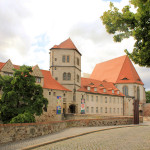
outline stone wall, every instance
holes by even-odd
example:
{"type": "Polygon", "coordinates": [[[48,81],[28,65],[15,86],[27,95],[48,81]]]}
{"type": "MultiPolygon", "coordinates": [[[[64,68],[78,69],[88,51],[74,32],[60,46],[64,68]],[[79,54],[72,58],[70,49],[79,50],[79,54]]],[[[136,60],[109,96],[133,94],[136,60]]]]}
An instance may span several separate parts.
{"type": "Polygon", "coordinates": [[[146,103],[147,104],[144,104],[143,108],[144,112],[143,110],[143,116],[149,116],[150,118],[150,103],[146,103]]]}
{"type": "MultiPolygon", "coordinates": [[[[121,117],[119,118],[114,118],[96,119],[91,119],[73,120],[62,121],[52,122],[32,123],[14,124],[0,124],[0,143],[5,143],[9,142],[22,140],[44,135],[60,131],[67,128],[72,127],[81,127],[86,126],[84,127],[101,126],[120,125],[133,124],[133,117],[121,117]]],[[[140,118],[140,122],[143,122],[143,118],[141,116],[140,118]]]]}

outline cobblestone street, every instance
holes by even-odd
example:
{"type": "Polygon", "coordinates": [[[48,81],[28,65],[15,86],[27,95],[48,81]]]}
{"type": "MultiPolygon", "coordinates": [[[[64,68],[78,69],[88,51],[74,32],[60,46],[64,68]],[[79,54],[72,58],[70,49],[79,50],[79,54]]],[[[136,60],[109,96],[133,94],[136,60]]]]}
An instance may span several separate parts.
{"type": "Polygon", "coordinates": [[[150,126],[134,126],[136,127],[119,128],[108,130],[101,131],[94,133],[89,134],[87,135],[81,136],[67,140],[66,140],[48,145],[43,146],[35,149],[33,150],[150,150],[150,126]]]}

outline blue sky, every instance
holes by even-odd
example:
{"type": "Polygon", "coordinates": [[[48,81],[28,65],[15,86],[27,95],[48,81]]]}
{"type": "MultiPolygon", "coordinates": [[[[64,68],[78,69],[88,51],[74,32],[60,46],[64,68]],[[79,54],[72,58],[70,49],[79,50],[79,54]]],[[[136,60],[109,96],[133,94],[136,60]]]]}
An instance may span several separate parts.
{"type": "MultiPolygon", "coordinates": [[[[124,49],[128,49],[130,53],[133,48],[134,42],[135,42],[133,38],[128,39],[124,40],[120,43],[115,43],[113,40],[113,36],[107,33],[100,19],[100,16],[103,15],[103,12],[109,10],[109,1],[105,0],[63,0],[37,0],[39,1],[31,0],[21,0],[23,1],[15,0],[0,0],[0,18],[1,22],[0,27],[0,62],[6,62],[9,58],[14,64],[21,65],[25,64],[32,66],[38,64],[41,69],[49,70],[49,49],[53,46],[59,44],[70,37],[75,44],[78,49],[82,54],[82,72],[88,73],[92,72],[96,64],[105,61],[124,55],[124,49]]],[[[135,65],[137,71],[145,84],[145,88],[150,90],[150,82],[149,78],[150,74],[150,69],[142,67],[135,65]]],[[[110,0],[115,3],[113,4],[121,10],[124,6],[129,4],[129,0],[110,0]]]]}

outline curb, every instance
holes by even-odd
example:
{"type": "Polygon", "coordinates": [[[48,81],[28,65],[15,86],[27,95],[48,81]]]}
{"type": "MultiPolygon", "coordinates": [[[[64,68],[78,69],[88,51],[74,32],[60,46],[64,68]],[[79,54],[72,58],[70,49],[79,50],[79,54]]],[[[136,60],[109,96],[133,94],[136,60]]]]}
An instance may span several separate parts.
{"type": "Polygon", "coordinates": [[[58,139],[51,141],[39,144],[27,147],[26,147],[21,150],[30,150],[34,148],[36,148],[50,144],[56,143],[62,141],[77,137],[89,134],[101,131],[109,130],[113,129],[122,128],[131,127],[146,126],[150,126],[148,125],[126,125],[128,126],[123,126],[113,127],[102,129],[92,131],[83,133],[76,135],[70,136],[63,138],[58,139]]]}

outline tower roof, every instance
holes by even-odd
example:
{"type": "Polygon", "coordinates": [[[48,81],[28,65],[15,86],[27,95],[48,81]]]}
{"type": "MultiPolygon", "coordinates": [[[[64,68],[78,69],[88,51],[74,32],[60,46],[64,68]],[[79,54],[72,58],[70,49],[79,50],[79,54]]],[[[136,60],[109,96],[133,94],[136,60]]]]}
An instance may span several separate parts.
{"type": "Polygon", "coordinates": [[[76,47],[70,38],[68,38],[68,39],[58,45],[54,45],[51,49],[65,49],[76,50],[81,56],[81,54],[76,47]]]}
{"type": "Polygon", "coordinates": [[[144,85],[140,78],[128,56],[125,55],[105,62],[97,64],[94,69],[90,77],[90,78],[100,80],[102,81],[105,80],[109,82],[118,83],[136,83],[144,85]]]}

